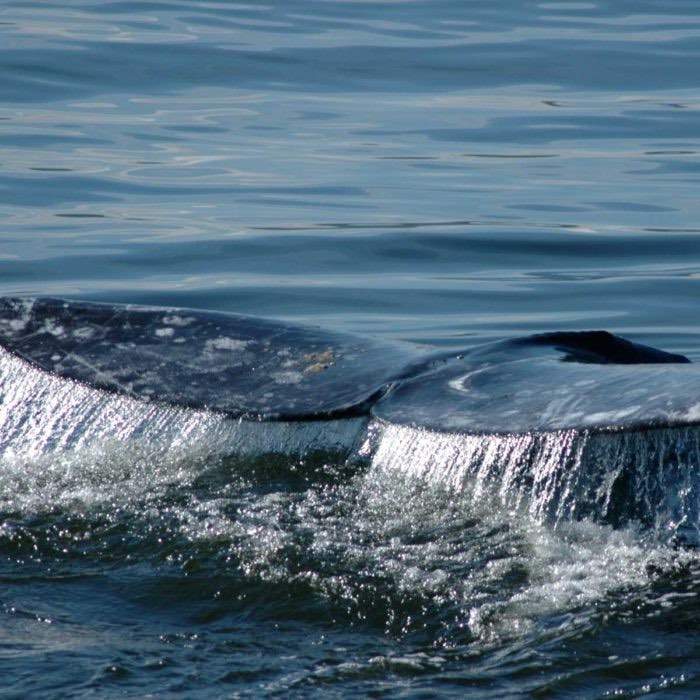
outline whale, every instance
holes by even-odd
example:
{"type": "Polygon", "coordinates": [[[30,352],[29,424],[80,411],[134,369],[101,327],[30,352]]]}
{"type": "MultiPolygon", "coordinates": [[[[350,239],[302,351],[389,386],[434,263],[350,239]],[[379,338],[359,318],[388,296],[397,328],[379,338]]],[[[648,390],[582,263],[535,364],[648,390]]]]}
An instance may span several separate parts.
{"type": "Polygon", "coordinates": [[[633,521],[695,537],[700,523],[700,369],[685,356],[633,342],[605,331],[551,332],[503,340],[458,351],[444,351],[252,316],[179,308],[108,304],[43,297],[0,298],[0,466],[96,450],[133,451],[160,459],[183,454],[255,455],[324,453],[331,459],[369,465],[373,473],[472,494],[474,500],[492,501],[552,522],[590,518],[617,526],[633,521]]]}

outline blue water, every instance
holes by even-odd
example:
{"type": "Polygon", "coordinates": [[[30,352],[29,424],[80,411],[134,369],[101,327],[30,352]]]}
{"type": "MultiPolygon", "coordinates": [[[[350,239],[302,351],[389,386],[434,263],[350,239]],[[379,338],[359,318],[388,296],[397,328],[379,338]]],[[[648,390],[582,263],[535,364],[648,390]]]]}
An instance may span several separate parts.
{"type": "MultiPolygon", "coordinates": [[[[288,2],[4,0],[0,13],[0,293],[185,306],[270,316],[448,348],[543,330],[602,328],[700,360],[697,283],[700,278],[700,5],[690,0],[559,2],[292,0],[288,2]]],[[[637,697],[697,697],[700,693],[700,562],[632,527],[619,532],[582,522],[556,532],[514,513],[477,508],[452,494],[379,481],[339,465],[262,461],[140,466],[95,457],[89,465],[49,464],[30,474],[0,472],[0,696],[5,697],[260,697],[637,697]]]]}

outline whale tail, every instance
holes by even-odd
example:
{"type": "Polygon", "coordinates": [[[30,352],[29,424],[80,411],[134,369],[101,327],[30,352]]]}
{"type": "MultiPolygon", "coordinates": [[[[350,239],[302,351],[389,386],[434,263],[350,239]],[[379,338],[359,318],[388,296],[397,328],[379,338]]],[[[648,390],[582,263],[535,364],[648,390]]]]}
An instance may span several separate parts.
{"type": "Polygon", "coordinates": [[[473,494],[474,499],[494,498],[509,507],[526,509],[536,518],[552,521],[591,518],[618,525],[632,518],[653,526],[696,527],[700,518],[698,477],[700,404],[700,374],[686,357],[631,342],[603,331],[548,333],[490,344],[459,353],[425,354],[407,346],[256,318],[188,310],[97,304],[49,299],[0,299],[0,458],[6,463],[103,445],[134,445],[152,457],[184,453],[304,453],[320,449],[367,461],[374,472],[417,480],[473,494]]]}

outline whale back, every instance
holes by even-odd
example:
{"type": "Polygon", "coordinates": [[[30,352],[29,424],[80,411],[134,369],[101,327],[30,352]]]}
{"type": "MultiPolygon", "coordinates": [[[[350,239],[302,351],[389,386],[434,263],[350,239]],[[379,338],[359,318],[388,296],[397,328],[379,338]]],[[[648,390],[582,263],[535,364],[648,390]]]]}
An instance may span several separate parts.
{"type": "Polygon", "coordinates": [[[362,415],[403,366],[419,355],[411,347],[280,322],[232,314],[137,306],[89,303],[48,298],[26,299],[0,299],[0,347],[52,375],[77,381],[88,386],[146,401],[158,401],[173,405],[219,412],[231,417],[255,420],[305,420],[362,415]]]}

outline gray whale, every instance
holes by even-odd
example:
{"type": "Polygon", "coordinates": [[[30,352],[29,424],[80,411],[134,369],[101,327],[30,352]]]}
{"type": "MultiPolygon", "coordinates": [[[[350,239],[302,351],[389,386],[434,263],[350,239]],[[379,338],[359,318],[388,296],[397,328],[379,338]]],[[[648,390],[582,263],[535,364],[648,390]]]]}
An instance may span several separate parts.
{"type": "Polygon", "coordinates": [[[548,519],[595,518],[617,524],[635,519],[666,527],[697,528],[700,401],[700,371],[685,357],[637,344],[603,331],[542,334],[490,344],[462,352],[431,353],[406,344],[386,342],[258,318],[180,309],[90,303],[48,298],[0,298],[0,460],[32,459],[90,449],[137,449],[149,455],[176,455],[184,449],[206,453],[239,454],[331,450],[340,458],[362,459],[395,477],[431,481],[452,489],[470,489],[476,498],[492,498],[548,519]]]}

